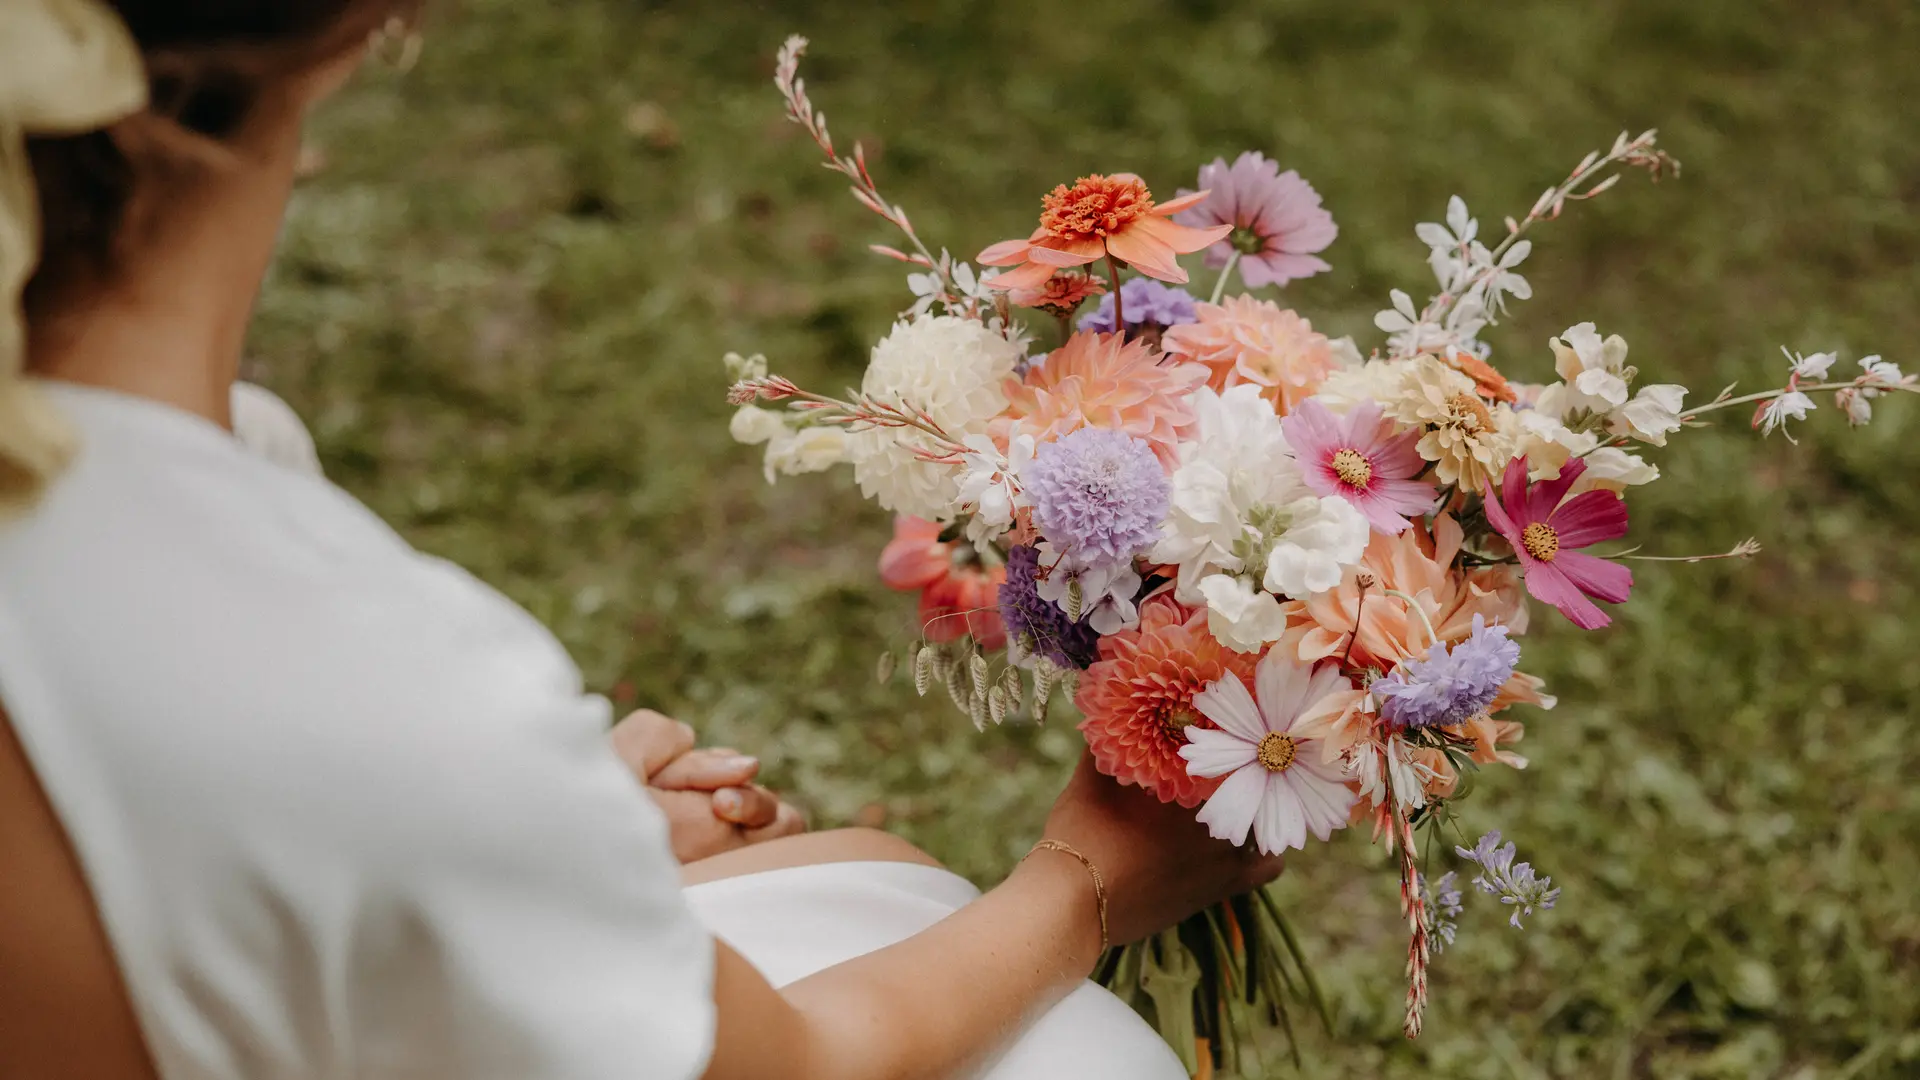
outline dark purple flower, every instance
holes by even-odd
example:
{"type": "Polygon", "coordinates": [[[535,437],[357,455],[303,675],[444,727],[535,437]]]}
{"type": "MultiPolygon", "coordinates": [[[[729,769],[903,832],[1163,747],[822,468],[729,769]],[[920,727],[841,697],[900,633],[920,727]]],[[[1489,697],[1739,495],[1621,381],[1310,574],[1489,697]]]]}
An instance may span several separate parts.
{"type": "Polygon", "coordinates": [[[1027,653],[1037,655],[1064,669],[1085,670],[1098,658],[1098,634],[1085,619],[1075,622],[1057,605],[1041,597],[1037,590],[1037,577],[1041,564],[1037,548],[1030,546],[1015,546],[1008,552],[1005,581],[999,588],[1000,614],[1010,640],[1027,653]]]}

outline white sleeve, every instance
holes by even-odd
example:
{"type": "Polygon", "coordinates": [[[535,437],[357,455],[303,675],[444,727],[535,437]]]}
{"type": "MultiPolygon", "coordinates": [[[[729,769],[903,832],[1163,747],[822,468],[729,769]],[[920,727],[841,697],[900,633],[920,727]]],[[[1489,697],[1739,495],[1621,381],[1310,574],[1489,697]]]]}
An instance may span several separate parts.
{"type": "Polygon", "coordinates": [[[381,841],[389,887],[364,898],[347,981],[354,1077],[531,1080],[692,1080],[703,1072],[713,1046],[712,940],[690,913],[681,893],[664,819],[605,738],[607,708],[601,699],[578,697],[528,716],[524,702],[488,717],[464,717],[450,742],[409,755],[426,770],[389,808],[394,827],[381,841]]]}

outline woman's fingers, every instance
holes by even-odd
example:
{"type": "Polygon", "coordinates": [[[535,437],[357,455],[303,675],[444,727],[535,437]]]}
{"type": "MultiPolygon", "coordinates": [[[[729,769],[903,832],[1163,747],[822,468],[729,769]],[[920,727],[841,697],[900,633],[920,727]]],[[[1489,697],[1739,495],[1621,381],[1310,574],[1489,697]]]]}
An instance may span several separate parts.
{"type": "Polygon", "coordinates": [[[690,751],[671,761],[653,775],[649,781],[652,786],[667,790],[692,790],[718,792],[723,789],[744,787],[752,782],[758,773],[760,765],[758,759],[724,748],[703,748],[690,751]]]}
{"type": "Polygon", "coordinates": [[[794,807],[783,802],[777,804],[777,813],[771,823],[760,828],[746,830],[744,835],[747,843],[757,843],[806,832],[807,826],[804,816],[794,807]]]}
{"type": "Polygon", "coordinates": [[[774,824],[781,805],[780,801],[772,792],[756,785],[732,787],[715,792],[713,798],[713,812],[720,819],[749,830],[762,829],[774,824]]]}
{"type": "Polygon", "coordinates": [[[639,710],[621,721],[612,729],[611,739],[617,753],[642,780],[651,783],[654,776],[673,761],[693,749],[696,735],[691,726],[651,710],[639,710]]]}

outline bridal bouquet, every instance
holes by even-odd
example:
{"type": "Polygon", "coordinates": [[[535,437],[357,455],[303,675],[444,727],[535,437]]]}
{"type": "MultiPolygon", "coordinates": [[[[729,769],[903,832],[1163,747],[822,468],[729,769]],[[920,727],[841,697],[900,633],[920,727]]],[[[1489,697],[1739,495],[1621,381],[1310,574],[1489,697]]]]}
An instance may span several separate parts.
{"type": "MultiPolygon", "coordinates": [[[[735,436],[764,447],[768,478],[849,464],[863,493],[899,517],[879,569],[889,586],[919,592],[921,635],[909,667],[922,695],[939,684],[977,726],[1043,718],[1057,688],[1069,694],[1099,770],[1193,811],[1214,837],[1277,854],[1361,824],[1395,856],[1408,931],[1406,1035],[1419,1034],[1430,958],[1453,941],[1462,892],[1454,870],[1429,878],[1416,833],[1442,835],[1477,769],[1528,765],[1516,751],[1526,709],[1554,706],[1540,679],[1519,669],[1530,598],[1584,630],[1599,630],[1633,593],[1630,559],[1628,493],[1662,476],[1645,454],[1711,412],[1751,404],[1763,432],[1805,417],[1823,391],[1858,425],[1881,393],[1917,389],[1893,364],[1868,356],[1851,379],[1832,376],[1833,354],[1791,355],[1784,386],[1687,406],[1687,387],[1640,378],[1623,340],[1581,322],[1547,343],[1554,381],[1541,386],[1508,378],[1479,334],[1531,291],[1521,273],[1533,229],[1640,169],[1656,179],[1679,170],[1649,132],[1588,155],[1520,217],[1485,235],[1461,198],[1416,231],[1438,285],[1424,305],[1398,289],[1374,321],[1385,339],[1364,352],[1271,297],[1281,285],[1320,272],[1338,229],[1310,183],[1256,152],[1202,166],[1193,187],[1162,200],[1135,174],[1088,175],[1043,194],[1037,227],[961,261],[922,242],[904,210],[881,197],[859,148],[841,157],[796,72],[804,38],[782,48],[775,79],[788,107],[860,201],[902,233],[906,245],[873,250],[911,265],[912,304],[873,349],[860,388],[835,398],[768,372],[764,359],[729,356],[735,436]],[[1193,291],[1179,256],[1198,254],[1214,274],[1204,297],[1193,291]]],[[[1293,931],[1267,894],[1258,892],[1105,960],[1101,978],[1153,1018],[1191,1065],[1205,1052],[1231,1067],[1248,1016],[1287,1023],[1286,998],[1319,1000],[1293,931]]],[[[1439,844],[1472,867],[1471,887],[1511,907],[1511,923],[1553,906],[1558,891],[1493,831],[1471,845],[1439,844]]],[[[1678,561],[1751,555],[1751,540],[1728,552],[1678,561]]]]}

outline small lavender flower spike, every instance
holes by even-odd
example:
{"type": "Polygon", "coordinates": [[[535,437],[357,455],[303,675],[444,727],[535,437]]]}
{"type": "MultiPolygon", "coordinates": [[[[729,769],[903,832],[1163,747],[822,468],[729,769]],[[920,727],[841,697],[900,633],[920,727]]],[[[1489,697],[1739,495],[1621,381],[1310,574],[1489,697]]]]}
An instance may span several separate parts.
{"type": "Polygon", "coordinates": [[[1502,903],[1516,906],[1509,923],[1516,929],[1522,928],[1521,916],[1532,914],[1535,908],[1551,910],[1562,890],[1552,887],[1551,877],[1538,876],[1527,862],[1514,863],[1515,845],[1511,842],[1501,845],[1501,832],[1493,829],[1481,837],[1473,849],[1456,847],[1457,854],[1480,867],[1481,872],[1471,883],[1487,894],[1498,896],[1502,903]]]}
{"type": "Polygon", "coordinates": [[[1420,898],[1426,910],[1430,931],[1434,936],[1431,947],[1434,955],[1439,955],[1454,942],[1457,931],[1457,920],[1462,910],[1461,893],[1457,886],[1457,874],[1451,871],[1430,882],[1422,875],[1418,880],[1420,898]]]}
{"type": "Polygon", "coordinates": [[[1486,626],[1483,616],[1475,614],[1471,635],[1448,650],[1444,644],[1434,643],[1425,659],[1407,659],[1392,674],[1373,683],[1372,690],[1381,701],[1381,717],[1389,726],[1400,730],[1457,724],[1466,721],[1487,708],[1510,677],[1521,653],[1518,644],[1510,640],[1505,625],[1486,626]]]}

